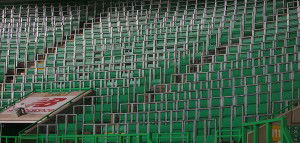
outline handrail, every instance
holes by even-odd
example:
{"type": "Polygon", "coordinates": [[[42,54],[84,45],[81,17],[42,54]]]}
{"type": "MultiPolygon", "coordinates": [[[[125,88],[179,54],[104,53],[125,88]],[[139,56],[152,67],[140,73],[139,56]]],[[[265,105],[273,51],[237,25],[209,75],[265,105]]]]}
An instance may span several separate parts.
{"type": "Polygon", "coordinates": [[[64,92],[77,91],[92,90],[91,88],[64,88],[62,89],[54,89],[40,90],[36,90],[33,92],[64,92]]]}
{"type": "Polygon", "coordinates": [[[282,120],[281,116],[280,118],[277,118],[265,120],[258,121],[245,123],[242,125],[243,127],[247,126],[258,125],[269,123],[281,121],[282,120]]]}
{"type": "MultiPolygon", "coordinates": [[[[54,113],[60,109],[61,108],[58,108],[56,109],[45,116],[29,126],[19,132],[19,134],[24,134],[26,130],[30,129],[31,128],[36,125],[42,121],[51,117],[50,115],[54,113]]],[[[82,93],[76,96],[76,97],[60,106],[61,107],[71,103],[79,97],[87,92],[88,91],[93,89],[90,88],[83,88],[85,92],[82,93]]],[[[63,91],[63,89],[60,90],[63,91]]],[[[70,90],[72,89],[67,89],[70,90]]]]}
{"type": "MultiPolygon", "coordinates": [[[[290,105],[286,106],[280,110],[276,112],[272,113],[275,114],[273,115],[280,114],[284,113],[286,109],[290,109],[288,108],[296,106],[293,104],[288,104],[290,105]]],[[[294,100],[289,101],[292,102],[300,103],[300,99],[296,99],[294,100]]],[[[277,103],[279,103],[278,101],[277,103]]]]}
{"type": "Polygon", "coordinates": [[[121,139],[125,137],[130,137],[128,138],[130,141],[130,138],[135,137],[145,137],[145,139],[147,142],[148,143],[154,143],[153,140],[153,136],[155,136],[166,139],[179,138],[185,139],[184,142],[189,142],[189,132],[179,132],[177,133],[150,133],[130,134],[105,134],[85,135],[55,135],[51,136],[47,135],[29,135],[9,136],[0,136],[0,140],[3,139],[13,139],[14,141],[14,143],[22,143],[22,140],[35,140],[35,142],[39,142],[45,140],[51,139],[55,139],[59,141],[66,140],[73,140],[84,139],[84,138],[88,140],[88,139],[92,139],[92,143],[97,143],[102,140],[109,139],[121,139]]]}
{"type": "Polygon", "coordinates": [[[241,130],[239,129],[228,130],[224,129],[220,131],[217,131],[216,139],[219,140],[216,142],[219,142],[220,138],[237,137],[238,137],[238,141],[240,141],[242,137],[241,130]],[[225,132],[229,132],[234,134],[229,134],[228,135],[224,134],[226,135],[222,134],[225,132]],[[235,134],[233,133],[237,133],[235,134]]]}
{"type": "Polygon", "coordinates": [[[271,125],[276,122],[280,124],[280,142],[291,143],[293,143],[293,141],[289,132],[288,131],[286,118],[284,117],[281,117],[277,118],[266,120],[259,121],[247,123],[244,123],[242,126],[242,143],[247,143],[248,129],[253,130],[253,138],[254,143],[258,143],[259,133],[259,127],[263,125],[266,125],[266,143],[271,143],[272,141],[272,132],[271,125]]]}

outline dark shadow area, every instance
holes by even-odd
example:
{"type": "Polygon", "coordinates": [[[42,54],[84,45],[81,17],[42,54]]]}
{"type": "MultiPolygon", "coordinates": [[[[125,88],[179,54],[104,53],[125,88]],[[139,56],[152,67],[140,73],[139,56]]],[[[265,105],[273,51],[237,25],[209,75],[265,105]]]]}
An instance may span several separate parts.
{"type": "Polygon", "coordinates": [[[8,123],[6,124],[2,124],[2,131],[1,136],[17,136],[20,131],[24,129],[30,125],[30,123],[8,123]]]}

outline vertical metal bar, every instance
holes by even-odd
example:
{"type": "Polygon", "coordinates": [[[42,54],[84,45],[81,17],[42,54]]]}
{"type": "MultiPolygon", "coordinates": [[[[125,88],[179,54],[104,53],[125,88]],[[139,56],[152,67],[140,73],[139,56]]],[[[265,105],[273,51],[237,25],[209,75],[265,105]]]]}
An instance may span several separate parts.
{"type": "Polygon", "coordinates": [[[204,120],[204,142],[208,141],[206,140],[207,138],[207,120],[204,120]]]}
{"type": "MultiPolygon", "coordinates": [[[[74,137],[75,141],[75,143],[78,143],[78,137],[77,133],[74,137]]],[[[83,138],[82,137],[82,139],[83,139],[83,138]]]]}
{"type": "Polygon", "coordinates": [[[138,137],[138,143],[141,143],[142,141],[142,139],[140,135],[136,136],[138,137]]]}
{"type": "Polygon", "coordinates": [[[121,136],[117,136],[117,140],[119,140],[116,142],[120,143],[124,143],[122,141],[122,137],[121,136]]]}
{"type": "Polygon", "coordinates": [[[242,143],[246,143],[247,136],[245,135],[247,135],[246,132],[246,127],[242,127],[242,143]]]}
{"type": "Polygon", "coordinates": [[[149,133],[148,136],[149,139],[151,143],[152,143],[152,133],[149,133]]]}
{"type": "Polygon", "coordinates": [[[132,137],[130,135],[129,137],[129,142],[131,143],[132,141],[132,137]]]}
{"type": "MultiPolygon", "coordinates": [[[[197,134],[197,124],[195,120],[194,123],[194,127],[192,135],[192,140],[195,140],[193,142],[197,141],[196,140],[197,134]]],[[[190,134],[188,131],[188,140],[189,138],[190,134]]],[[[188,142],[189,142],[190,141],[188,141],[188,142]]]]}
{"type": "Polygon", "coordinates": [[[272,143],[272,134],[271,123],[266,123],[266,143],[272,143]]]}
{"type": "Polygon", "coordinates": [[[258,143],[258,137],[259,139],[258,130],[258,125],[254,125],[253,132],[254,130],[254,137],[253,141],[254,139],[254,143],[258,143]]]}
{"type": "Polygon", "coordinates": [[[215,138],[218,138],[216,139],[215,139],[214,143],[220,142],[219,141],[220,138],[216,136],[219,136],[219,133],[217,131],[217,126],[216,128],[217,122],[218,121],[214,120],[214,126],[215,138]]]}
{"type": "MultiPolygon", "coordinates": [[[[0,137],[2,136],[2,123],[0,123],[0,137]]],[[[1,140],[0,140],[0,143],[1,143],[1,140]]],[[[0,138],[0,139],[2,139],[0,138]]]]}
{"type": "Polygon", "coordinates": [[[121,136],[121,143],[125,143],[125,140],[127,137],[126,138],[123,136],[121,136]]]}
{"type": "MultiPolygon", "coordinates": [[[[300,3],[298,0],[297,2],[297,14],[298,20],[300,17],[300,3]]],[[[300,38],[297,38],[296,43],[296,45],[299,45],[300,43],[299,44],[300,38]]],[[[297,37],[300,37],[300,32],[298,29],[297,33],[297,37]]],[[[298,28],[299,30],[300,26],[298,23],[298,28]]],[[[299,95],[298,93],[297,98],[299,95]]],[[[298,55],[299,55],[299,54],[298,53],[298,55]]],[[[298,59],[299,59],[299,58],[298,57],[298,59]]],[[[299,70],[299,67],[298,68],[299,70]]],[[[299,89],[298,88],[298,90],[299,90],[299,89]]]]}
{"type": "Polygon", "coordinates": [[[284,130],[283,126],[284,128],[284,123],[282,119],[280,122],[280,142],[283,143],[284,141],[284,132],[285,134],[284,130]]]}
{"type": "Polygon", "coordinates": [[[288,143],[292,143],[293,141],[291,136],[287,129],[287,123],[286,118],[282,118],[280,122],[281,122],[280,131],[280,135],[281,135],[280,139],[282,139],[282,143],[284,141],[288,143]]]}
{"type": "Polygon", "coordinates": [[[190,134],[191,133],[187,132],[187,143],[190,143],[190,134]]]}

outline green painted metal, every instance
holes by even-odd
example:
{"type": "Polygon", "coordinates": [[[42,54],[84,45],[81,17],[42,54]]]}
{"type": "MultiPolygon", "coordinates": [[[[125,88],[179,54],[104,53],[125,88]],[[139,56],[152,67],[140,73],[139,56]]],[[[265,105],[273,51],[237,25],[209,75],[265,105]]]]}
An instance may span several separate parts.
{"type": "Polygon", "coordinates": [[[270,123],[266,123],[266,143],[272,143],[272,133],[271,124],[270,123]]]}
{"type": "MultiPolygon", "coordinates": [[[[19,134],[24,134],[26,130],[27,130],[33,127],[39,123],[46,120],[50,118],[52,114],[59,110],[59,108],[57,108],[57,109],[48,114],[39,120],[32,124],[26,128],[19,132],[19,134]]],[[[92,89],[89,88],[84,88],[80,91],[86,91],[78,95],[73,99],[63,104],[62,106],[64,106],[64,105],[73,103],[73,101],[90,90],[92,89]]],[[[68,91],[68,92],[72,91],[76,91],[81,90],[79,88],[77,89],[73,89],[75,90],[70,89],[66,89],[50,90],[53,92],[58,92],[58,91],[62,92],[66,91],[64,92],[68,91]]],[[[46,92],[48,91],[43,91],[46,92]]]]}
{"type": "Polygon", "coordinates": [[[258,143],[259,141],[259,129],[258,131],[259,126],[258,125],[254,125],[254,140],[253,138],[254,143],[258,143]]]}
{"type": "Polygon", "coordinates": [[[152,133],[148,134],[148,135],[152,141],[159,142],[160,142],[160,140],[164,139],[164,140],[168,139],[167,140],[171,139],[176,140],[180,139],[185,141],[185,142],[189,143],[191,140],[190,141],[191,133],[189,132],[185,132],[187,133],[152,133]]]}
{"type": "Polygon", "coordinates": [[[224,129],[222,130],[217,132],[216,136],[217,142],[219,142],[223,140],[221,139],[227,138],[231,138],[235,137],[239,139],[236,140],[241,141],[241,136],[242,138],[241,131],[241,130],[236,129],[228,130],[224,129]]]}
{"type": "MultiPolygon", "coordinates": [[[[128,49],[118,48],[117,43],[126,48],[132,46],[133,55],[137,57],[147,56],[149,49],[153,48],[153,51],[163,55],[151,67],[146,66],[152,58],[135,58],[131,55],[132,65],[131,70],[139,71],[133,75],[141,78],[140,84],[128,85],[119,85],[115,87],[100,86],[104,80],[119,80],[120,77],[109,74],[121,70],[111,71],[107,69],[87,70],[83,67],[84,74],[95,75],[86,79],[65,78],[62,82],[68,87],[87,87],[91,86],[96,89],[98,95],[111,95],[113,100],[104,106],[109,109],[98,108],[97,114],[112,113],[109,105],[117,105],[114,113],[120,113],[120,104],[128,104],[135,103],[138,94],[145,94],[150,88],[162,84],[172,87],[172,93],[178,97],[184,97],[187,105],[196,97],[209,97],[193,107],[197,111],[193,113],[188,111],[186,107],[182,108],[184,117],[188,115],[196,115],[189,118],[177,119],[179,121],[217,118],[225,121],[217,127],[222,128],[239,128],[243,119],[254,115],[262,117],[274,112],[269,109],[272,101],[295,99],[288,93],[294,93],[299,86],[299,77],[295,76],[299,67],[296,48],[299,44],[297,36],[297,21],[298,17],[296,9],[290,7],[289,3],[295,6],[294,2],[275,0],[273,2],[243,1],[226,2],[229,12],[223,11],[219,5],[219,1],[212,2],[202,1],[187,1],[185,7],[183,1],[177,3],[178,7],[174,10],[164,3],[154,3],[155,8],[158,4],[161,10],[167,8],[166,16],[174,13],[179,17],[187,17],[182,19],[175,18],[170,26],[163,23],[164,21],[153,19],[151,15],[135,15],[142,20],[146,17],[146,23],[138,21],[137,28],[134,24],[124,33],[120,34],[112,29],[111,36],[103,37],[106,29],[120,27],[116,24],[128,18],[120,15],[117,20],[111,17],[111,26],[100,25],[100,29],[84,28],[86,24],[98,25],[95,19],[100,17],[94,13],[101,13],[100,20],[105,20],[112,15],[121,13],[120,6],[128,2],[103,5],[109,9],[116,9],[115,13],[110,10],[108,16],[101,15],[107,11],[96,4],[94,10],[91,5],[84,9],[86,3],[82,1],[82,6],[79,10],[78,20],[72,20],[74,24],[82,22],[83,27],[77,26],[84,31],[91,30],[93,34],[75,32],[74,45],[67,38],[65,48],[57,48],[57,57],[62,56],[63,61],[56,57],[53,62],[67,62],[67,55],[76,53],[67,49],[77,49],[86,54],[83,61],[89,61],[90,51],[101,51],[104,58],[101,62],[108,64],[118,62],[110,59],[116,59],[128,49]],[[198,64],[197,60],[201,60],[201,65],[197,72],[200,77],[188,77],[192,74],[187,69],[198,64]],[[100,37],[94,37],[101,35],[101,44],[108,49],[96,46],[83,46],[83,43],[94,40],[99,41],[100,37]],[[171,81],[173,74],[178,74],[188,79],[175,84],[171,81]],[[233,105],[244,106],[240,109],[222,112],[228,107],[233,105]],[[226,45],[224,54],[216,54],[220,45],[226,45]],[[192,11],[197,12],[207,11],[207,15],[199,16],[195,13],[191,15],[192,11]],[[218,25],[222,17],[226,17],[225,21],[220,28],[218,25]],[[204,59],[206,55],[212,56],[212,61],[208,62],[204,59]],[[156,74],[152,68],[158,65],[160,71],[156,74]],[[227,118],[232,115],[240,121],[229,123],[234,118],[227,118]],[[154,24],[159,26],[150,27],[145,33],[143,28],[154,24]],[[139,29],[140,25],[142,29],[136,33],[129,29],[139,29]],[[262,26],[261,21],[268,22],[267,26],[262,26]],[[122,101],[122,96],[132,101],[122,101]],[[118,39],[130,39],[126,43],[118,39]],[[222,108],[214,110],[211,105],[222,108]],[[85,81],[96,84],[85,85],[85,81]],[[244,15],[243,8],[250,14],[244,15]],[[284,87],[286,81],[292,84],[284,87]],[[283,80],[282,78],[287,73],[288,77],[283,80]],[[163,54],[159,51],[163,45],[163,54]],[[206,54],[211,50],[215,54],[206,54]],[[262,14],[258,11],[269,11],[262,14]],[[166,36],[161,36],[156,32],[158,29],[160,34],[166,36]],[[173,52],[172,46],[177,47],[173,52]],[[204,113],[200,108],[206,109],[204,113]],[[99,77],[93,77],[99,73],[99,77]],[[184,96],[178,94],[184,92],[184,96]],[[213,97],[217,95],[221,99],[213,97]],[[201,115],[195,114],[199,111],[201,115]],[[143,40],[138,40],[139,36],[143,40]],[[284,65],[278,67],[274,65],[284,65]],[[101,73],[105,73],[102,78],[101,73]],[[115,88],[120,91],[115,92],[115,88]],[[211,17],[212,12],[215,16],[211,17]],[[189,46],[180,46],[184,44],[189,46]],[[191,48],[192,44],[196,46],[191,48]],[[283,14],[279,14],[283,10],[283,14]]],[[[62,67],[71,68],[76,66],[99,64],[95,60],[91,62],[74,62],[70,65],[52,64],[48,67],[62,67]]],[[[47,80],[47,82],[42,81],[38,86],[49,83],[54,85],[40,89],[61,87],[55,80],[47,80]]],[[[241,135],[230,132],[229,134],[218,134],[220,138],[235,138],[241,135]]],[[[61,32],[67,33],[67,30],[57,30],[54,34],[53,40],[63,36],[71,36],[67,34],[57,34],[61,32]]],[[[141,12],[153,6],[147,2],[141,5],[141,12]]],[[[59,89],[39,91],[40,92],[64,92],[59,89]]],[[[197,129],[193,139],[204,134],[197,129]]],[[[122,77],[120,81],[129,83],[131,78],[122,77]]],[[[37,74],[41,76],[53,76],[56,72],[51,74],[45,73],[37,74]]],[[[145,122],[160,122],[158,118],[148,120],[145,122]]],[[[148,13],[157,15],[155,9],[151,8],[148,13]]],[[[78,71],[69,71],[65,76],[72,74],[78,74],[78,71]]],[[[37,69],[35,73],[27,72],[29,77],[36,76],[37,69]]],[[[247,129],[243,128],[242,137],[246,137],[247,129]]],[[[50,53],[44,61],[52,61],[50,53]]],[[[204,125],[199,120],[199,128],[204,128],[204,125]]],[[[158,13],[162,19],[171,19],[158,13]]],[[[11,88],[4,87],[4,91],[11,91],[11,88]]],[[[177,6],[171,0],[170,7],[177,6]]],[[[214,127],[208,126],[204,129],[210,130],[214,127]]],[[[132,11],[140,11],[133,6],[132,11]]],[[[7,53],[3,57],[14,55],[7,53]]],[[[173,99],[172,103],[182,99],[173,99]]],[[[122,142],[124,137],[117,138],[122,142]]],[[[25,52],[29,57],[31,52],[25,52]]],[[[91,59],[97,59],[95,54],[91,59]]],[[[171,107],[170,111],[178,109],[171,107]]],[[[173,132],[168,129],[163,132],[173,132]]],[[[77,15],[73,11],[74,19],[77,15]]],[[[37,44],[44,44],[35,40],[37,44]]],[[[170,117],[167,121],[174,121],[170,117]]],[[[12,38],[7,43],[16,39],[12,38]]],[[[77,56],[72,60],[77,61],[77,56]]],[[[4,37],[2,43],[6,42],[4,37]]],[[[137,124],[142,121],[138,119],[137,124]]],[[[21,77],[19,74],[14,76],[21,77]]],[[[275,115],[270,118],[278,117],[275,115]]],[[[243,142],[247,140],[242,138],[243,142]]],[[[98,107],[103,105],[97,104],[98,107]]]]}
{"type": "Polygon", "coordinates": [[[242,143],[246,143],[247,141],[247,134],[249,131],[253,131],[254,137],[253,139],[254,143],[258,143],[259,142],[258,137],[259,139],[259,127],[263,125],[266,125],[266,143],[268,143],[272,142],[272,135],[271,124],[274,123],[279,123],[280,125],[280,142],[289,143],[293,143],[293,141],[287,127],[286,118],[284,117],[279,117],[281,118],[276,118],[268,120],[265,120],[253,122],[243,124],[242,131],[242,143]]]}
{"type": "Polygon", "coordinates": [[[289,101],[293,104],[290,104],[284,107],[280,110],[275,110],[273,114],[273,117],[275,117],[281,114],[286,112],[286,110],[290,110],[297,106],[298,106],[298,104],[300,101],[299,99],[294,99],[291,101],[289,101]]]}
{"type": "Polygon", "coordinates": [[[245,127],[242,127],[242,143],[246,143],[247,141],[247,132],[245,131],[247,131],[245,127]]]}
{"type": "Polygon", "coordinates": [[[283,118],[280,123],[281,123],[282,128],[281,126],[281,133],[280,131],[281,135],[284,135],[281,137],[285,137],[280,139],[282,139],[281,142],[285,142],[286,141],[288,143],[292,143],[292,138],[289,132],[287,127],[287,123],[285,118],[283,118]],[[284,139],[286,140],[283,140],[284,139]]]}
{"type": "Polygon", "coordinates": [[[154,140],[160,141],[160,139],[164,139],[171,140],[179,139],[181,142],[185,142],[189,143],[190,142],[189,138],[190,138],[189,133],[174,133],[166,134],[168,133],[160,134],[154,134],[148,133],[150,134],[107,134],[87,135],[57,135],[52,136],[42,135],[37,136],[33,135],[29,135],[9,136],[1,136],[0,139],[3,140],[8,141],[12,143],[22,143],[30,140],[31,142],[42,143],[47,142],[50,140],[54,141],[53,140],[57,143],[72,142],[76,142],[83,141],[87,143],[104,143],[117,140],[118,142],[123,143],[127,142],[127,141],[131,142],[135,141],[132,139],[137,138],[136,142],[140,143],[141,142],[154,143],[153,139],[154,140]]]}
{"type": "Polygon", "coordinates": [[[83,91],[92,90],[92,88],[66,88],[62,89],[54,89],[40,90],[35,90],[32,92],[66,92],[79,91],[83,91]]]}
{"type": "Polygon", "coordinates": [[[6,143],[18,143],[18,136],[0,136],[1,141],[4,141],[6,143]]]}

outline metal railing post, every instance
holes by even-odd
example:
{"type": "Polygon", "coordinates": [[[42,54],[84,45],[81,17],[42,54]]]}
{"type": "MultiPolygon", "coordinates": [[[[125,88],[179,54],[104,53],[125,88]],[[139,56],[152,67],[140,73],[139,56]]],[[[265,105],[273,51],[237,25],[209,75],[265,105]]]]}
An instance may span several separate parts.
{"type": "Polygon", "coordinates": [[[246,143],[247,135],[246,131],[246,127],[242,127],[242,143],[246,143]]]}
{"type": "Polygon", "coordinates": [[[254,140],[253,138],[254,142],[254,143],[258,143],[259,141],[258,142],[259,138],[258,132],[259,134],[258,129],[259,128],[258,125],[254,125],[254,129],[253,127],[254,133],[254,140]]]}
{"type": "Polygon", "coordinates": [[[285,135],[284,131],[283,120],[281,120],[280,123],[281,126],[280,131],[280,142],[284,143],[282,142],[284,142],[284,133],[285,135]]]}
{"type": "Polygon", "coordinates": [[[148,136],[147,137],[148,143],[152,143],[152,134],[150,133],[146,135],[148,136]]]}

